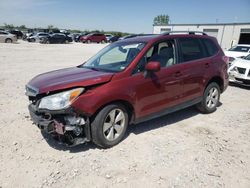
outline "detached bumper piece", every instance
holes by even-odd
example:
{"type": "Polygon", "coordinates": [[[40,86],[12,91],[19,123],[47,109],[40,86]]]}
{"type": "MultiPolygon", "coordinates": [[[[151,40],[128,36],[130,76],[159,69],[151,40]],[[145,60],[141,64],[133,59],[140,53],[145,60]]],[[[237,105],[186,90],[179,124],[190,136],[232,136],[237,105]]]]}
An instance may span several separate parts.
{"type": "Polygon", "coordinates": [[[83,117],[76,114],[73,110],[74,109],[70,109],[59,111],[49,111],[42,110],[44,111],[39,111],[34,104],[30,104],[29,106],[29,110],[32,121],[43,131],[49,134],[55,139],[64,144],[68,146],[73,146],[84,143],[88,142],[91,138],[89,121],[87,117],[83,117]]]}

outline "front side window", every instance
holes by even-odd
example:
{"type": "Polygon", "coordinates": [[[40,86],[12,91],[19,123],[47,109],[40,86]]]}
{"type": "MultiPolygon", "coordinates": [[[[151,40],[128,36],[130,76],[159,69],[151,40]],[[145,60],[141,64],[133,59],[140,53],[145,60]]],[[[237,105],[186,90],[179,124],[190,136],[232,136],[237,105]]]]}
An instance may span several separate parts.
{"type": "Polygon", "coordinates": [[[94,56],[80,67],[103,71],[118,72],[123,71],[135,58],[138,55],[145,45],[145,43],[126,43],[128,44],[120,43],[113,43],[102,50],[94,56]]]}
{"type": "Polygon", "coordinates": [[[206,57],[206,54],[205,54],[199,41],[197,38],[180,38],[179,41],[181,51],[182,61],[183,62],[185,62],[200,59],[206,57]]]}
{"type": "Polygon", "coordinates": [[[173,65],[176,64],[175,49],[175,44],[173,40],[169,40],[167,41],[161,42],[154,45],[153,45],[141,59],[138,63],[136,68],[133,72],[133,74],[141,72],[143,72],[145,69],[146,64],[151,61],[155,61],[159,62],[162,68],[168,67],[173,65]]]}

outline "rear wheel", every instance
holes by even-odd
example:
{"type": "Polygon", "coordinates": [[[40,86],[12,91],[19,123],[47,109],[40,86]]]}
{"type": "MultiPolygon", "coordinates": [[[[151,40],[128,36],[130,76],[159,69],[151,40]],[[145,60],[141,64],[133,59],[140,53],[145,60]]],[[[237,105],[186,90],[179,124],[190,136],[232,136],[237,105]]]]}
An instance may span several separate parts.
{"type": "Polygon", "coordinates": [[[102,40],[101,43],[104,44],[105,42],[105,40],[102,40]]]}
{"type": "Polygon", "coordinates": [[[89,40],[87,40],[87,43],[90,44],[92,42],[89,40]]]}
{"type": "Polygon", "coordinates": [[[64,42],[67,44],[70,42],[67,40],[64,42]]]}
{"type": "Polygon", "coordinates": [[[8,38],[5,40],[5,43],[12,43],[13,42],[12,39],[8,38]]]}
{"type": "Polygon", "coordinates": [[[203,113],[211,113],[215,111],[219,103],[220,95],[220,89],[217,83],[213,82],[209,84],[205,90],[201,103],[197,104],[197,108],[203,113]]]}
{"type": "Polygon", "coordinates": [[[123,105],[119,104],[110,104],[103,108],[96,116],[93,121],[91,125],[92,137],[94,143],[104,148],[108,148],[113,146],[119,143],[123,138],[125,134],[128,124],[128,115],[127,111],[123,105]]]}

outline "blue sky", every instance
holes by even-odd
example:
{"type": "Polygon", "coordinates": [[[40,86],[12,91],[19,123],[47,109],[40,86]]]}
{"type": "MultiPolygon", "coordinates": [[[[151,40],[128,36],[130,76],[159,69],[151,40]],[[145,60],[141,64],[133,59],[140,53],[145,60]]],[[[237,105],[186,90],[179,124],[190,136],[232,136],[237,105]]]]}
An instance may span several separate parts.
{"type": "Polygon", "coordinates": [[[82,29],[82,30],[87,29],[91,30],[94,29],[113,31],[118,31],[140,33],[152,33],[152,28],[153,18],[160,14],[168,14],[170,17],[171,23],[215,23],[216,21],[224,23],[227,22],[250,22],[250,0],[211,0],[207,1],[199,0],[142,0],[128,0],[124,1],[118,0],[48,0],[0,0],[0,26],[4,23],[19,25],[24,24],[29,27],[46,27],[51,24],[59,28],[82,29]]]}

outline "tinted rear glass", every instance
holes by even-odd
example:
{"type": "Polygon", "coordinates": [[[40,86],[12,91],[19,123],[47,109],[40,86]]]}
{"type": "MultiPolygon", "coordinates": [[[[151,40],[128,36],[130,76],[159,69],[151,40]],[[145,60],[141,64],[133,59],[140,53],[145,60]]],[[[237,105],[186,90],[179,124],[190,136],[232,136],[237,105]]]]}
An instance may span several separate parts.
{"type": "Polygon", "coordinates": [[[208,39],[204,39],[200,40],[202,41],[207,51],[208,55],[208,56],[212,56],[216,54],[219,50],[217,46],[216,46],[212,40],[208,39]]]}
{"type": "Polygon", "coordinates": [[[199,41],[199,39],[195,38],[180,38],[179,41],[181,51],[182,61],[183,62],[195,60],[200,59],[206,57],[206,55],[199,41]]]}

